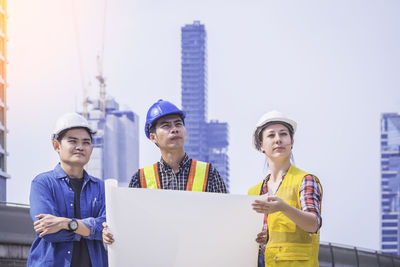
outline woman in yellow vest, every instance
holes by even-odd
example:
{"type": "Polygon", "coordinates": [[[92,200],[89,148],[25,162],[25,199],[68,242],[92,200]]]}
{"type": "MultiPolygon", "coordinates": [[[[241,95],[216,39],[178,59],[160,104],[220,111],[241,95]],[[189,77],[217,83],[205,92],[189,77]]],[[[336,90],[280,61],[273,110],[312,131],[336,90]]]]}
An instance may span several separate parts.
{"type": "Polygon", "coordinates": [[[320,213],[321,209],[322,188],[318,178],[310,173],[300,170],[291,164],[292,149],[294,142],[293,137],[297,126],[296,122],[286,117],[278,111],[272,111],[263,115],[257,124],[253,139],[255,148],[265,154],[269,170],[269,173],[264,180],[249,190],[249,195],[266,195],[260,200],[256,200],[253,204],[253,208],[256,212],[265,214],[263,230],[257,236],[256,241],[260,244],[259,267],[266,266],[318,266],[319,236],[319,231],[322,221],[320,213]]]}

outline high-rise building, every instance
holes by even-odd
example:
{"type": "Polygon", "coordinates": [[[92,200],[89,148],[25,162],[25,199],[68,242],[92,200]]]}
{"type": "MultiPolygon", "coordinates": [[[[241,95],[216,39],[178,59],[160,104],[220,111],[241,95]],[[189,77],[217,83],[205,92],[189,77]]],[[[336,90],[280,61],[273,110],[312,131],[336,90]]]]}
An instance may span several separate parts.
{"type": "Polygon", "coordinates": [[[186,151],[190,153],[190,156],[199,160],[206,161],[208,152],[206,131],[207,125],[207,81],[206,62],[207,58],[206,51],[206,36],[205,27],[195,20],[194,24],[182,27],[181,32],[182,36],[181,41],[181,47],[182,51],[181,62],[182,107],[188,113],[185,121],[187,130],[187,137],[185,145],[186,151]]]}
{"type": "Polygon", "coordinates": [[[85,169],[92,175],[99,178],[104,179],[112,178],[117,179],[120,186],[127,186],[133,174],[138,170],[139,162],[138,116],[132,111],[126,111],[119,110],[119,105],[112,97],[107,97],[105,101],[105,115],[101,108],[101,104],[98,99],[89,101],[91,104],[91,108],[87,113],[89,124],[97,131],[93,138],[93,150],[91,158],[85,169]]]}
{"type": "Polygon", "coordinates": [[[383,252],[393,254],[400,255],[400,115],[395,113],[384,113],[381,118],[381,248],[383,252]]]}
{"type": "Polygon", "coordinates": [[[6,114],[6,101],[7,75],[6,68],[7,64],[6,60],[7,56],[6,52],[7,50],[7,23],[6,0],[0,0],[0,201],[6,202],[6,180],[10,177],[7,172],[7,148],[6,137],[7,133],[6,114]]]}
{"type": "Polygon", "coordinates": [[[221,123],[217,121],[210,121],[207,126],[208,154],[208,161],[212,163],[217,169],[222,177],[223,177],[228,190],[229,188],[229,158],[227,154],[228,145],[229,145],[228,139],[229,137],[228,135],[229,131],[228,127],[228,123],[221,123]]]}
{"type": "Polygon", "coordinates": [[[187,134],[185,145],[185,150],[189,156],[198,160],[210,162],[217,168],[225,182],[229,191],[229,159],[227,154],[228,144],[228,124],[215,121],[207,122],[207,52],[206,45],[207,37],[205,27],[198,21],[194,21],[194,23],[186,25],[181,28],[181,75],[182,97],[182,108],[187,113],[185,123],[187,134]]]}

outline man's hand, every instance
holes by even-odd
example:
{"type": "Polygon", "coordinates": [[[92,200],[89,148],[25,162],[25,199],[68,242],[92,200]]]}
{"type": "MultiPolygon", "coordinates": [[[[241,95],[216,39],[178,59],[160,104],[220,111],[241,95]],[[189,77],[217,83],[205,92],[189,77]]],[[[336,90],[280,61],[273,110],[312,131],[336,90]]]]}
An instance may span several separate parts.
{"type": "Polygon", "coordinates": [[[38,233],[40,238],[48,234],[56,233],[57,232],[64,229],[68,229],[68,221],[71,219],[67,219],[67,218],[54,216],[50,214],[40,214],[36,216],[35,216],[38,220],[33,223],[34,229],[36,233],[38,233]]]}
{"type": "Polygon", "coordinates": [[[104,223],[102,224],[104,228],[103,227],[102,234],[103,242],[108,245],[112,244],[114,242],[113,235],[109,232],[108,231],[108,226],[106,222],[102,222],[104,223]]]}

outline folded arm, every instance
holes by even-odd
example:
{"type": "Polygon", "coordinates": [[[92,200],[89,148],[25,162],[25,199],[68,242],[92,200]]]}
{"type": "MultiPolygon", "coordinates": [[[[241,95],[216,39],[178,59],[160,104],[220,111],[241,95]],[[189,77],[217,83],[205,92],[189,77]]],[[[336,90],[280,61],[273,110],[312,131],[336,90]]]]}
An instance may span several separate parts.
{"type": "Polygon", "coordinates": [[[69,231],[68,223],[73,219],[61,216],[61,215],[56,206],[56,201],[53,196],[51,187],[44,182],[34,180],[31,185],[30,202],[31,207],[30,212],[33,222],[35,232],[42,238],[50,242],[54,242],[79,241],[81,237],[89,239],[94,239],[101,240],[102,222],[105,222],[105,211],[104,202],[96,219],[92,217],[81,219],[75,219],[78,223],[78,229],[74,232],[69,231]]]}

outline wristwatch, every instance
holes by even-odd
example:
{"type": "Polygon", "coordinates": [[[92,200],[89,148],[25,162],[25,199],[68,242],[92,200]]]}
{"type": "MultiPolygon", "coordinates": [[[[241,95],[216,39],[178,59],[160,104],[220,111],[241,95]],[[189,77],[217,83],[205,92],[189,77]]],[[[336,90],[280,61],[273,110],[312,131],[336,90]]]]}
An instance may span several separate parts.
{"type": "Polygon", "coordinates": [[[76,220],[72,219],[68,224],[69,231],[73,232],[77,230],[78,228],[78,222],[76,220]]]}

